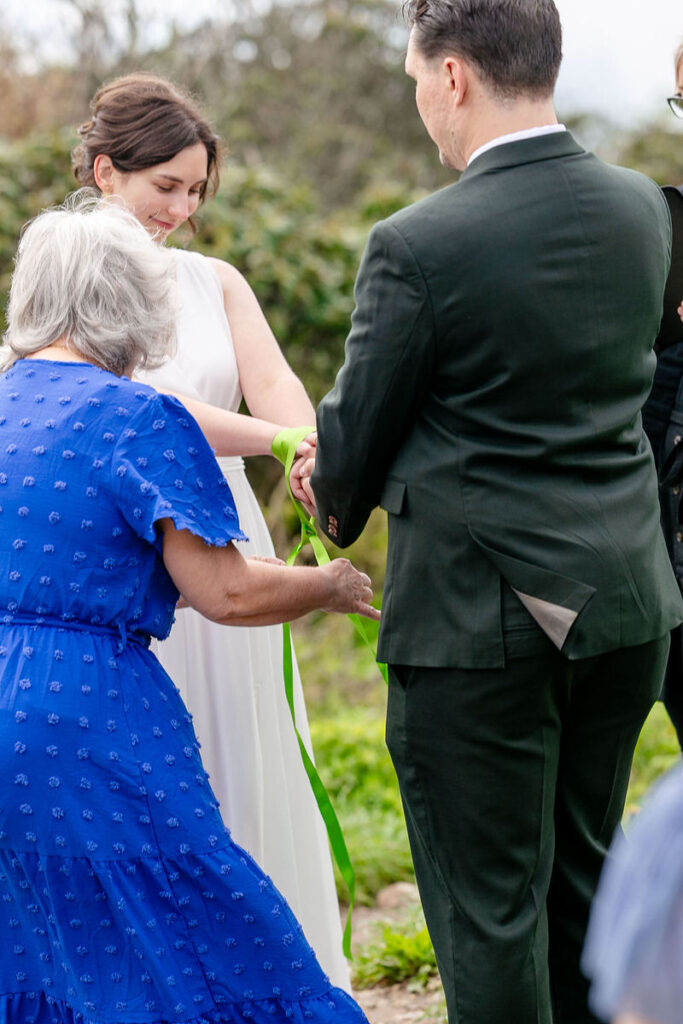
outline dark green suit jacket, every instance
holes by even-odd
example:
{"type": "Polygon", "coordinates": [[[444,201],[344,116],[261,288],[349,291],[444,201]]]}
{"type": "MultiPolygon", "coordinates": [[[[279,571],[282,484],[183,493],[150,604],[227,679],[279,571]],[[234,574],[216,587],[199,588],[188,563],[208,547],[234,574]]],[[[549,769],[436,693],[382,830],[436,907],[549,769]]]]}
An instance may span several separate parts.
{"type": "Polygon", "coordinates": [[[458,182],[376,225],[371,234],[356,283],[356,305],[342,370],[318,411],[319,448],[313,482],[320,522],[337,544],[348,545],[359,535],[371,510],[378,504],[390,514],[388,564],[378,656],[392,664],[494,668],[504,665],[500,581],[506,580],[569,658],[581,658],[658,638],[683,619],[683,609],[660,530],[655,468],[639,415],[652,383],[655,361],[651,346],[659,325],[670,254],[670,216],[658,187],[638,173],[607,165],[582,149],[567,132],[500,145],[475,159],[458,182]]]}

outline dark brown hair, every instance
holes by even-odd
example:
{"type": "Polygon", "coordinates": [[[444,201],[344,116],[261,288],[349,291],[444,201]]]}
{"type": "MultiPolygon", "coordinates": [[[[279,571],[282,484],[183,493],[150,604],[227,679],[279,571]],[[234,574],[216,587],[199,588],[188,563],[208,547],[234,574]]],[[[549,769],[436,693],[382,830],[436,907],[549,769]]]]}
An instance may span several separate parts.
{"type": "Polygon", "coordinates": [[[72,168],[79,185],[97,187],[93,167],[97,154],[107,154],[117,170],[124,173],[136,171],[169,161],[185,148],[202,142],[207,150],[207,180],[200,189],[200,203],[209,195],[214,196],[219,184],[219,139],[192,99],[165,79],[146,73],[133,73],[103,85],[95,94],[91,103],[91,118],[79,127],[80,143],[72,152],[72,168]]]}
{"type": "Polygon", "coordinates": [[[541,97],[552,94],[562,58],[562,35],[559,15],[553,0],[408,0],[404,4],[404,13],[409,23],[415,27],[415,40],[419,51],[425,58],[440,57],[449,52],[471,63],[494,92],[504,98],[525,95],[541,97]]]}

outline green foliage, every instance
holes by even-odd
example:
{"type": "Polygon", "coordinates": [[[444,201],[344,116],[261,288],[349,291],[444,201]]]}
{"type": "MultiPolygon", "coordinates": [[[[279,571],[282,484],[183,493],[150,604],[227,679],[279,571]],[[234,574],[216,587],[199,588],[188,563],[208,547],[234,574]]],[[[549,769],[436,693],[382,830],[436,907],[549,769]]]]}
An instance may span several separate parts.
{"type": "Polygon", "coordinates": [[[243,2],[238,20],[213,23],[209,30],[199,30],[143,57],[146,66],[172,76],[201,94],[217,127],[240,162],[278,167],[291,181],[306,181],[330,208],[348,206],[368,186],[392,181],[418,182],[429,190],[449,180],[415,110],[414,85],[403,70],[408,31],[396,0],[304,0],[295,6],[288,2],[273,2],[269,9],[243,2]]]}
{"type": "Polygon", "coordinates": [[[671,184],[676,185],[683,181],[683,145],[680,131],[666,130],[654,125],[650,130],[631,134],[624,139],[618,153],[618,162],[641,171],[651,177],[660,185],[671,184]]]}
{"type": "Polygon", "coordinates": [[[379,984],[394,984],[410,979],[409,990],[422,990],[431,978],[438,974],[434,951],[424,919],[423,911],[419,907],[407,918],[394,924],[383,924],[378,929],[378,936],[359,952],[353,962],[353,985],[360,990],[379,984]]]}
{"type": "MultiPolygon", "coordinates": [[[[0,142],[0,295],[3,313],[16,249],[22,226],[43,208],[62,201],[66,193],[73,190],[74,186],[70,171],[69,154],[73,141],[65,132],[33,138],[30,143],[11,144],[0,142]]],[[[0,329],[5,330],[4,319],[0,324],[0,329]]]]}
{"type": "MultiPolygon", "coordinates": [[[[398,880],[412,880],[413,872],[398,786],[391,761],[384,742],[384,720],[381,712],[355,707],[339,713],[333,718],[317,718],[313,713],[310,724],[317,765],[340,820],[356,875],[357,902],[371,904],[379,890],[398,880]]],[[[346,896],[344,883],[337,879],[341,898],[346,896]]]]}
{"type": "Polygon", "coordinates": [[[637,811],[647,791],[660,775],[680,761],[681,752],[673,726],[662,703],[656,703],[642,730],[635,753],[626,805],[627,814],[637,811]]]}
{"type": "Polygon", "coordinates": [[[227,168],[218,196],[202,213],[200,229],[191,246],[206,254],[228,260],[243,272],[254,289],[274,331],[296,371],[302,376],[316,400],[329,388],[343,357],[343,344],[353,306],[353,282],[368,230],[356,217],[339,218],[319,216],[310,189],[301,185],[294,186],[269,170],[232,167],[227,168]]]}

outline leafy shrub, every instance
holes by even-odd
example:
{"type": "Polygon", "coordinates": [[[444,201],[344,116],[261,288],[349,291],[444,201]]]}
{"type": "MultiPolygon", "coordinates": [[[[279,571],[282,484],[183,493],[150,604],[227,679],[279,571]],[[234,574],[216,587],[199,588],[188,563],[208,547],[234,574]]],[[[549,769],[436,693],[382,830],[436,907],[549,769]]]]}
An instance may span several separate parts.
{"type": "Polygon", "coordinates": [[[407,919],[391,924],[386,923],[379,926],[377,937],[363,948],[353,960],[353,985],[360,990],[379,984],[394,984],[410,979],[409,989],[422,990],[431,978],[438,974],[434,951],[421,908],[417,908],[407,919]]]}
{"type": "MultiPolygon", "coordinates": [[[[311,733],[318,768],[339,817],[356,874],[357,898],[359,903],[372,903],[379,890],[398,880],[412,880],[413,872],[399,791],[391,760],[384,742],[384,722],[380,712],[360,707],[338,712],[334,718],[318,719],[311,714],[311,733]]],[[[344,883],[338,879],[340,896],[346,896],[344,883]]]]}
{"type": "Polygon", "coordinates": [[[657,703],[652,710],[644,726],[636,747],[626,805],[627,814],[638,810],[640,804],[647,791],[660,775],[680,761],[681,753],[674,728],[669,719],[663,704],[657,703]]]}

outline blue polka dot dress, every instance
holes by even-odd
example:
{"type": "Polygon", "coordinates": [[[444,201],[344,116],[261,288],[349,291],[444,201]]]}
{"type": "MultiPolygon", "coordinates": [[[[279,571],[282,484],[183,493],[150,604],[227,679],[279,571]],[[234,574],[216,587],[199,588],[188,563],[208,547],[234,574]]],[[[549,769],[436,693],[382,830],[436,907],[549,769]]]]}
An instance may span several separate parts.
{"type": "Polygon", "coordinates": [[[330,986],[288,905],[251,858],[231,841],[205,773],[191,721],[177,690],[148,649],[149,637],[168,635],[178,594],[163,565],[156,522],[165,516],[217,547],[242,537],[230,491],[198,426],[176,400],[87,364],[35,360],[21,360],[0,378],[0,764],[3,787],[0,816],[0,1024],[234,1024],[362,1022],[366,1017],[347,994],[330,986]]]}

